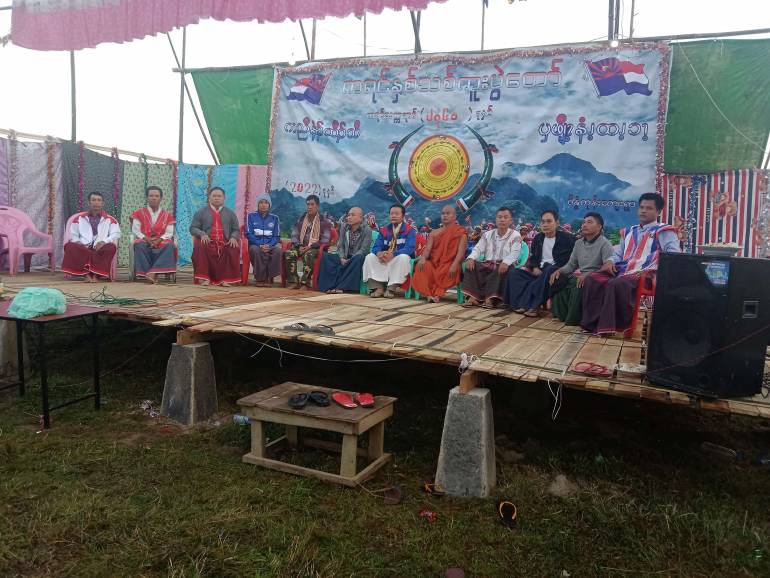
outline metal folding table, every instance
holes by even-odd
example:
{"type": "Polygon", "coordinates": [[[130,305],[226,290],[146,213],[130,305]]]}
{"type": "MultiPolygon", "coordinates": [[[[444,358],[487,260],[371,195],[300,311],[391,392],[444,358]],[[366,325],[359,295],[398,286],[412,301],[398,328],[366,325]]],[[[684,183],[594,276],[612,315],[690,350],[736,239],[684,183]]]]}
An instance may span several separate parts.
{"type": "Polygon", "coordinates": [[[98,320],[99,315],[108,311],[107,309],[69,304],[64,314],[48,315],[30,319],[23,319],[7,314],[11,301],[1,301],[0,306],[0,320],[16,322],[16,329],[18,368],[18,381],[0,386],[0,390],[10,389],[18,386],[20,396],[25,396],[24,351],[23,329],[26,324],[37,326],[37,333],[39,356],[39,365],[42,397],[43,423],[44,428],[50,428],[50,412],[94,397],[94,406],[97,411],[100,407],[99,355],[98,320]],[[52,407],[49,403],[49,396],[47,362],[48,353],[45,341],[46,325],[54,322],[87,317],[92,318],[91,329],[91,336],[93,351],[93,392],[75,399],[64,402],[52,407]]]}

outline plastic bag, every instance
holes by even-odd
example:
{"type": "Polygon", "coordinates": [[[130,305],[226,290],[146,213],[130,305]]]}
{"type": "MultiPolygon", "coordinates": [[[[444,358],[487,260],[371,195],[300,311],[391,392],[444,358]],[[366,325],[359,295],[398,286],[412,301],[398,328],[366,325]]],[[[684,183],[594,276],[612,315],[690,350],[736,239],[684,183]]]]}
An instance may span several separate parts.
{"type": "Polygon", "coordinates": [[[66,299],[63,293],[57,289],[32,287],[28,287],[21,290],[14,298],[8,310],[9,314],[22,319],[28,319],[46,315],[57,314],[62,314],[66,312],[66,299]]]}

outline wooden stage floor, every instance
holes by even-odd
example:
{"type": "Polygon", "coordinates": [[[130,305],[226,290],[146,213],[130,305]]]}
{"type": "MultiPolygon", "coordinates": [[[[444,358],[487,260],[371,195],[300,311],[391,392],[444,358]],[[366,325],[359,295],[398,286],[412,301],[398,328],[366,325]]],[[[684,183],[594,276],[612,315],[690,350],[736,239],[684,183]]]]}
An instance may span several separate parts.
{"type": "Polygon", "coordinates": [[[652,386],[636,375],[619,373],[614,366],[619,363],[641,363],[642,345],[638,335],[631,340],[587,336],[549,317],[533,319],[505,311],[464,308],[449,300],[436,304],[404,299],[375,299],[355,294],[327,295],[315,292],[247,287],[212,288],[192,285],[190,271],[181,270],[175,285],[119,282],[91,284],[66,280],[63,274],[31,273],[4,278],[6,294],[11,295],[27,286],[56,287],[71,299],[85,305],[90,295],[103,289],[113,296],[156,300],[152,305],[110,307],[111,315],[163,326],[174,326],[198,333],[230,333],[247,334],[257,340],[268,337],[364,351],[457,366],[462,352],[479,356],[471,368],[479,373],[495,375],[517,380],[570,387],[607,395],[649,400],[693,408],[770,418],[770,400],[758,395],[752,398],[724,400],[707,400],[652,386]],[[588,376],[574,371],[575,365],[583,361],[602,365],[613,370],[613,376],[608,378],[588,376]],[[335,329],[333,336],[283,329],[298,321],[313,325],[325,324],[335,329]]]}

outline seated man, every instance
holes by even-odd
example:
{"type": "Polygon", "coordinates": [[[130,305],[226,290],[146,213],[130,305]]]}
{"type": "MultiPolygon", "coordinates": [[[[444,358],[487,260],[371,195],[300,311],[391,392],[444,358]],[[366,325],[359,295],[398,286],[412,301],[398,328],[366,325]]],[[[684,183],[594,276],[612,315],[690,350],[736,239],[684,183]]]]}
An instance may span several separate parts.
{"type": "Polygon", "coordinates": [[[553,316],[559,319],[569,326],[574,326],[580,324],[582,310],[583,286],[589,274],[598,270],[605,264],[609,262],[613,251],[612,244],[603,234],[604,221],[600,214],[588,211],[585,215],[581,229],[581,237],[576,241],[568,263],[551,274],[550,283],[554,284],[562,275],[569,276],[568,280],[564,288],[552,297],[552,310],[553,316]],[[579,274],[571,274],[579,269],[579,274]]]}
{"type": "Polygon", "coordinates": [[[311,288],[312,283],[313,269],[320,245],[327,245],[331,238],[332,223],[322,217],[320,213],[320,199],[315,195],[310,194],[306,199],[306,212],[302,215],[294,226],[291,238],[293,249],[284,253],[284,257],[287,262],[287,281],[295,289],[311,288]]]}
{"type": "Polygon", "coordinates": [[[146,190],[147,207],[138,209],[131,215],[132,223],[132,233],[135,239],[133,247],[134,255],[134,271],[136,277],[144,277],[154,284],[158,281],[155,276],[159,273],[174,273],[176,269],[176,261],[175,248],[173,241],[175,218],[160,207],[163,192],[159,186],[149,186],[146,190]]]}
{"type": "Polygon", "coordinates": [[[411,260],[414,256],[416,244],[416,230],[404,222],[405,210],[401,205],[396,204],[391,206],[389,213],[390,226],[380,228],[380,234],[373,247],[370,254],[364,259],[363,279],[368,285],[371,297],[378,298],[383,296],[390,298],[403,293],[400,287],[406,280],[410,273],[411,260]]]}
{"type": "Polygon", "coordinates": [[[362,277],[362,270],[365,257],[370,251],[372,243],[372,230],[363,224],[363,210],[358,207],[352,207],[348,212],[344,224],[342,225],[336,253],[327,253],[322,256],[318,280],[318,289],[327,293],[342,293],[346,291],[359,291],[362,277]]]}
{"type": "Polygon", "coordinates": [[[520,234],[515,230],[511,228],[513,220],[512,211],[506,207],[501,207],[496,213],[496,229],[484,232],[474,246],[466,262],[466,267],[462,290],[466,297],[467,306],[483,306],[487,308],[495,308],[503,296],[503,287],[508,268],[517,264],[520,255],[522,240],[520,234]]]}
{"type": "Polygon", "coordinates": [[[62,271],[71,275],[84,276],[84,281],[94,283],[100,278],[110,279],[111,266],[117,249],[116,241],[120,238],[121,233],[118,222],[115,218],[103,211],[103,197],[101,193],[93,192],[88,195],[89,210],[78,214],[71,223],[69,234],[69,240],[64,247],[64,256],[61,267],[62,271]]]}
{"type": "Polygon", "coordinates": [[[566,264],[571,254],[575,241],[572,235],[559,230],[559,218],[557,210],[547,210],[542,212],[540,220],[540,232],[532,239],[529,258],[525,268],[508,270],[505,287],[505,303],[508,308],[529,317],[538,317],[537,309],[564,286],[566,278],[549,286],[550,275],[557,269],[566,264]]]}
{"type": "Polygon", "coordinates": [[[664,205],[663,197],[655,193],[644,193],[639,197],[638,208],[639,225],[632,226],[625,235],[621,232],[621,241],[611,257],[611,262],[602,267],[600,271],[589,276],[585,283],[583,313],[580,325],[585,331],[601,334],[611,334],[617,331],[623,331],[630,326],[634,312],[635,297],[641,273],[645,271],[653,271],[657,270],[660,251],[677,253],[681,251],[675,228],[657,222],[664,205]]]}
{"type": "Polygon", "coordinates": [[[241,281],[240,266],[240,234],[238,218],[232,210],[224,206],[225,200],[225,191],[219,187],[212,187],[208,193],[208,205],[200,209],[194,214],[189,231],[199,241],[193,245],[192,259],[194,279],[205,285],[209,284],[227,286],[241,281]]]}
{"type": "Polygon", "coordinates": [[[442,227],[431,232],[426,246],[417,263],[412,281],[412,288],[419,293],[426,296],[428,302],[437,303],[447,290],[458,283],[460,279],[460,265],[466,253],[467,239],[466,229],[457,223],[456,209],[451,205],[447,205],[442,208],[441,215],[442,227]]]}
{"type": "Polygon", "coordinates": [[[270,194],[262,193],[257,198],[257,211],[248,214],[245,232],[248,242],[250,259],[256,286],[271,287],[275,277],[281,274],[281,260],[283,251],[280,242],[280,222],[278,216],[269,212],[271,205],[270,194]]]}

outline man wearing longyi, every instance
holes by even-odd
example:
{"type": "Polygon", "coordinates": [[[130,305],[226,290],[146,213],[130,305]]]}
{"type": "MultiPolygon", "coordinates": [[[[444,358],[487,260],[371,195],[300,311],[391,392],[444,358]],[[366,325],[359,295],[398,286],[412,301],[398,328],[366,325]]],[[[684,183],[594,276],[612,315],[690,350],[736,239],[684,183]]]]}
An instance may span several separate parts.
{"type": "Polygon", "coordinates": [[[287,264],[287,281],[295,289],[309,289],[312,285],[313,270],[320,245],[327,245],[331,239],[332,223],[320,215],[320,199],[315,195],[310,194],[306,199],[306,210],[293,227],[291,240],[293,248],[283,254],[287,264]]]}
{"type": "Polygon", "coordinates": [[[78,214],[72,221],[68,235],[69,240],[64,247],[64,258],[60,269],[66,273],[77,276],[84,276],[85,282],[97,282],[99,278],[110,278],[111,265],[117,249],[117,242],[121,234],[119,225],[117,220],[103,210],[103,197],[101,193],[93,192],[88,195],[89,210],[78,214]]]}
{"type": "Polygon", "coordinates": [[[237,215],[225,205],[225,191],[219,187],[214,187],[208,191],[208,205],[195,212],[189,231],[195,238],[192,256],[193,277],[204,285],[217,285],[228,286],[232,283],[241,283],[240,266],[240,231],[237,215]]]}

